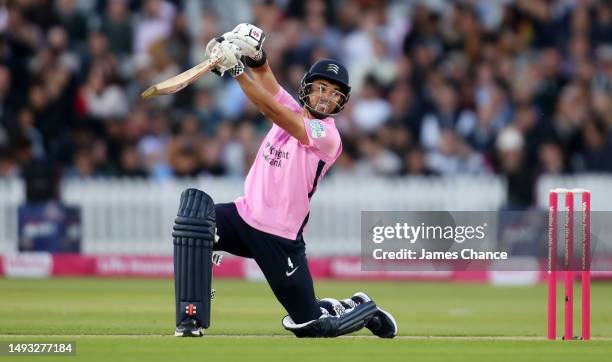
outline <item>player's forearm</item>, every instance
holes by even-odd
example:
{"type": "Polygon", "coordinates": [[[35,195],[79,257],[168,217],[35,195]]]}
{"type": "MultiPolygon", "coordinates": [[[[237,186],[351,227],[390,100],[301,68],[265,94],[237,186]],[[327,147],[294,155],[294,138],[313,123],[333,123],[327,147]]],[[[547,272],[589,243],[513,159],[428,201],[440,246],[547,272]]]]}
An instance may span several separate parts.
{"type": "Polygon", "coordinates": [[[280,88],[280,86],[277,81],[267,61],[266,63],[259,67],[251,68],[252,72],[253,78],[257,84],[261,85],[264,89],[273,95],[277,94],[280,88]]]}
{"type": "Polygon", "coordinates": [[[241,88],[245,94],[249,99],[257,108],[259,110],[266,115],[270,116],[275,113],[277,106],[276,102],[271,94],[267,92],[245,73],[244,73],[235,78],[238,82],[241,88]]]}

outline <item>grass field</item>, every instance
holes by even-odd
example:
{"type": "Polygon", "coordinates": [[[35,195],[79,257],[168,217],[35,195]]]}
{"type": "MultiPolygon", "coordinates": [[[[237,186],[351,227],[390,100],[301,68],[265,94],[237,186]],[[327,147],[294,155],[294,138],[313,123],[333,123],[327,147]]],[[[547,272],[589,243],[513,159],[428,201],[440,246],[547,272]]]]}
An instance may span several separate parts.
{"type": "MultiPolygon", "coordinates": [[[[174,326],[173,284],[171,280],[113,279],[81,279],[70,278],[45,280],[0,279],[0,341],[77,341],[77,352],[75,357],[24,356],[17,358],[0,356],[0,360],[124,361],[128,360],[167,361],[171,360],[190,361],[314,361],[470,361],[605,361],[612,356],[612,283],[592,283],[592,342],[544,340],[546,329],[546,289],[543,285],[536,287],[496,287],[478,284],[349,282],[316,282],[318,296],[346,297],[358,290],[366,290],[382,306],[394,314],[400,327],[398,339],[384,340],[372,337],[366,329],[354,336],[334,339],[297,339],[281,328],[280,320],[284,313],[265,283],[223,280],[214,282],[217,294],[213,304],[212,325],[203,339],[183,339],[171,337],[174,326]]],[[[580,324],[577,297],[575,331],[579,334],[580,324]]],[[[561,331],[562,320],[560,314],[558,323],[561,331]]]]}

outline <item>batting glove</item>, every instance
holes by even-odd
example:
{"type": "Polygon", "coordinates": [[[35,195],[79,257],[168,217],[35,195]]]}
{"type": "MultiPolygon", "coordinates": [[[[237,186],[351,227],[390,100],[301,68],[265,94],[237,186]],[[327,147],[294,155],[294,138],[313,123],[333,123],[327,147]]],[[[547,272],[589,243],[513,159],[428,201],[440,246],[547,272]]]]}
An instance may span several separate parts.
{"type": "Polygon", "coordinates": [[[236,46],[226,41],[223,41],[213,46],[211,53],[212,56],[218,56],[222,57],[222,61],[214,67],[219,71],[220,75],[223,75],[227,70],[234,77],[235,77],[244,72],[244,66],[240,60],[238,54],[236,46]]]}
{"type": "Polygon", "coordinates": [[[264,32],[259,28],[251,24],[245,23],[241,23],[230,32],[224,34],[223,36],[225,39],[238,47],[238,53],[246,65],[253,67],[257,67],[263,65],[266,61],[266,56],[263,50],[263,44],[266,37],[264,32]]]}

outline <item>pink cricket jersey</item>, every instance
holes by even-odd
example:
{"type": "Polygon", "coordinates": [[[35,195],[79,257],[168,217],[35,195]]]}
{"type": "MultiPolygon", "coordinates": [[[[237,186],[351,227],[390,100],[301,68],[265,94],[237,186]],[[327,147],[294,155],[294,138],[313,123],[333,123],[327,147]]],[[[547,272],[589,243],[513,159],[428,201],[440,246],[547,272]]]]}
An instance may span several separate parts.
{"type": "MultiPolygon", "coordinates": [[[[322,178],[342,152],[341,140],[333,118],[329,117],[322,120],[303,118],[309,143],[304,145],[280,127],[274,124],[263,141],[245,180],[244,195],[235,200],[238,212],[245,222],[256,229],[285,238],[295,240],[303,231],[308,220],[310,200],[322,178]]],[[[275,96],[275,101],[302,115],[302,108],[282,87],[275,96]]]]}

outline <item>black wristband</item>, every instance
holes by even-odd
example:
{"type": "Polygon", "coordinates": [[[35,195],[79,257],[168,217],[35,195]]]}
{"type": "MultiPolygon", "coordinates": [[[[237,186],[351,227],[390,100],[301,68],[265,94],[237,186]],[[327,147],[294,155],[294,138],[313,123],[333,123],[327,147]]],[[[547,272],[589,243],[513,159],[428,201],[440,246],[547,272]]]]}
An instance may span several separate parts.
{"type": "Polygon", "coordinates": [[[242,57],[242,62],[247,66],[251,68],[257,68],[262,66],[266,63],[267,57],[266,52],[262,50],[262,56],[259,60],[255,60],[249,57],[245,56],[242,57]]]}

